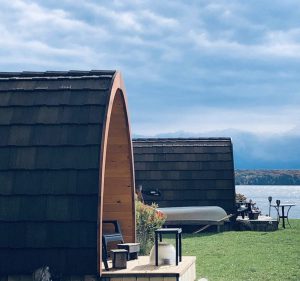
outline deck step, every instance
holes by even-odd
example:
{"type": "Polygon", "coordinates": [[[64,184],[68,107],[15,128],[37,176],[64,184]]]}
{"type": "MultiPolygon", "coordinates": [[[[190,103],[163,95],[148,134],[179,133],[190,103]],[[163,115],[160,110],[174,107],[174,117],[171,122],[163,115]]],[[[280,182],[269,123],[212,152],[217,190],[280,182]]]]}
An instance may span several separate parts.
{"type": "Polygon", "coordinates": [[[128,261],[127,265],[127,269],[123,269],[119,270],[111,269],[102,273],[102,280],[105,281],[179,281],[192,281],[196,280],[196,257],[192,256],[183,256],[182,259],[178,266],[172,265],[153,266],[149,264],[149,256],[141,256],[136,260],[128,261]]]}

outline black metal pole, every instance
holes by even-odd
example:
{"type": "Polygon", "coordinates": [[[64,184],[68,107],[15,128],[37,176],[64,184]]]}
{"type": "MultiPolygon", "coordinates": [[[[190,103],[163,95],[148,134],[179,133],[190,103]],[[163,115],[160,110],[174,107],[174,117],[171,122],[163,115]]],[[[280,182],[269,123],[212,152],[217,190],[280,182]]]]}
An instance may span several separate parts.
{"type": "Polygon", "coordinates": [[[270,196],[268,197],[269,205],[269,216],[270,218],[271,208],[272,196],[270,196]]]}
{"type": "Polygon", "coordinates": [[[178,233],[174,234],[176,235],[176,265],[178,265],[179,259],[179,234],[178,233]]]}
{"type": "Polygon", "coordinates": [[[284,210],[284,206],[282,206],[282,223],[284,230],[285,228],[285,217],[284,210]]]}
{"type": "Polygon", "coordinates": [[[158,234],[159,233],[155,232],[155,265],[158,266],[158,234]]]}

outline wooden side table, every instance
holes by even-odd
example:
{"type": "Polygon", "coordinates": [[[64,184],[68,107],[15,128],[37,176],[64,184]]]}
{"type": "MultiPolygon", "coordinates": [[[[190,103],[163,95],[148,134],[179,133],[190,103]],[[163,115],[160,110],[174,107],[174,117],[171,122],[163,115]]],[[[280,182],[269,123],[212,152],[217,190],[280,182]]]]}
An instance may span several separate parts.
{"type": "Polygon", "coordinates": [[[113,253],[112,261],[113,265],[113,268],[120,269],[126,269],[127,267],[127,259],[128,251],[124,249],[114,249],[110,251],[113,253]]]}
{"type": "Polygon", "coordinates": [[[182,236],[182,229],[180,228],[161,228],[156,230],[155,231],[155,265],[158,266],[158,239],[159,237],[159,241],[162,242],[162,238],[163,234],[175,234],[176,244],[176,254],[175,261],[176,259],[176,264],[177,266],[180,260],[181,263],[182,259],[182,240],[181,242],[182,236]]]}
{"type": "Polygon", "coordinates": [[[128,251],[128,255],[127,260],[131,260],[138,259],[138,254],[140,250],[140,243],[124,243],[122,244],[118,244],[118,248],[120,249],[124,249],[128,251]]]}

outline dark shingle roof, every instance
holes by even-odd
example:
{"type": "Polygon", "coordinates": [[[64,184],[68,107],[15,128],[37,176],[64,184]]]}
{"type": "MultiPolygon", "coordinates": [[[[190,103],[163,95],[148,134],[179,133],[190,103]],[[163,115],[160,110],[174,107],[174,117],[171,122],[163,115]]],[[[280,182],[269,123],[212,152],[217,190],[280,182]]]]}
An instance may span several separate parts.
{"type": "Polygon", "coordinates": [[[203,206],[216,205],[224,208],[229,213],[234,212],[235,197],[234,170],[231,138],[168,138],[152,139],[133,139],[135,169],[136,185],[142,185],[144,193],[157,189],[161,192],[161,196],[157,197],[147,195],[143,196],[147,203],[156,202],[161,207],[184,206],[203,206]]]}
{"type": "Polygon", "coordinates": [[[32,273],[32,270],[44,265],[48,265],[63,273],[70,272],[74,274],[88,273],[97,273],[97,228],[99,181],[99,163],[102,129],[110,89],[116,71],[71,71],[67,72],[34,72],[0,73],[0,242],[0,274],[32,273]]]}

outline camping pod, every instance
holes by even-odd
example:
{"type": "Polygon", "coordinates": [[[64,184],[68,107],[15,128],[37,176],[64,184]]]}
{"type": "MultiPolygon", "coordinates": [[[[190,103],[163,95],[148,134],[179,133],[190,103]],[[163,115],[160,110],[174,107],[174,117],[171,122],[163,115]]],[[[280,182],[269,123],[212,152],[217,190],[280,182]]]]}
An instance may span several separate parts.
{"type": "Polygon", "coordinates": [[[131,136],[127,110],[126,96],[121,74],[115,71],[70,71],[68,72],[36,72],[0,73],[0,276],[31,274],[36,268],[47,266],[59,275],[101,275],[102,227],[102,220],[119,220],[125,242],[135,242],[134,177],[131,136]]]}
{"type": "Polygon", "coordinates": [[[234,168],[232,142],[230,138],[158,138],[140,139],[133,139],[136,186],[142,186],[143,197],[147,204],[153,202],[157,203],[159,207],[185,207],[208,206],[218,206],[224,209],[228,214],[235,213],[235,191],[234,168]]]}

